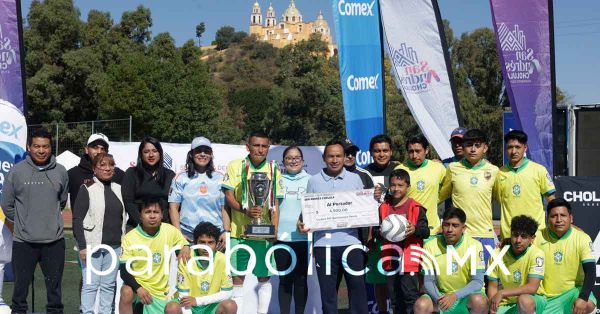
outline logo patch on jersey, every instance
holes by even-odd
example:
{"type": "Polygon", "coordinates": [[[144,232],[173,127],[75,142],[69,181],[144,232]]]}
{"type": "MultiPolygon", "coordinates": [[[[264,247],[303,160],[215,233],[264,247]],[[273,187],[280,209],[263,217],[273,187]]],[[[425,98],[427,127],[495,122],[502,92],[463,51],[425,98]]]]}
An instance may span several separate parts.
{"type": "Polygon", "coordinates": [[[179,273],[177,276],[177,280],[178,284],[183,284],[184,280],[184,278],[183,274],[179,273]]]}
{"type": "Polygon", "coordinates": [[[207,186],[206,182],[201,182],[200,184],[199,191],[201,195],[203,195],[207,194],[208,190],[208,186],[207,186]]]}
{"type": "Polygon", "coordinates": [[[452,273],[457,273],[458,271],[458,263],[454,261],[452,263],[452,273]]]}
{"type": "Polygon", "coordinates": [[[541,267],[544,265],[544,258],[542,257],[537,257],[536,260],[536,266],[541,267]]]}
{"type": "Polygon", "coordinates": [[[161,262],[161,254],[157,252],[158,253],[153,253],[152,257],[153,263],[157,264],[161,262]]]}
{"type": "Polygon", "coordinates": [[[425,182],[421,180],[420,179],[417,183],[417,190],[419,191],[423,191],[425,187],[425,182]]]}
{"type": "Polygon", "coordinates": [[[546,173],[546,176],[550,184],[551,183],[553,186],[554,184],[552,178],[549,173],[546,173]]]}
{"type": "Polygon", "coordinates": [[[489,181],[491,179],[492,175],[490,171],[485,171],[484,174],[484,178],[489,181]]]}
{"type": "Polygon", "coordinates": [[[554,256],[554,260],[556,264],[558,264],[562,263],[563,257],[563,253],[559,251],[558,251],[556,252],[555,252],[553,256],[554,256]]]}
{"type": "Polygon", "coordinates": [[[226,173],[223,178],[224,183],[225,182],[229,180],[229,175],[226,173]]]}
{"type": "Polygon", "coordinates": [[[521,190],[521,189],[520,185],[516,184],[515,184],[512,189],[513,194],[516,196],[520,196],[521,190]]]}
{"type": "Polygon", "coordinates": [[[480,261],[484,261],[484,252],[482,251],[479,252],[479,257],[480,261]]]}
{"type": "Polygon", "coordinates": [[[536,266],[534,268],[535,271],[539,273],[542,273],[544,270],[544,258],[542,257],[537,257],[536,260],[536,266]]]}
{"type": "Polygon", "coordinates": [[[513,279],[514,283],[519,283],[521,281],[522,275],[520,271],[518,270],[516,270],[513,274],[513,279]]]}
{"type": "Polygon", "coordinates": [[[200,285],[200,287],[201,291],[206,292],[209,290],[209,286],[210,286],[208,281],[203,281],[200,285]]]}
{"type": "Polygon", "coordinates": [[[471,177],[470,181],[471,185],[477,185],[478,181],[478,178],[476,176],[472,176],[474,177],[471,177]]]}

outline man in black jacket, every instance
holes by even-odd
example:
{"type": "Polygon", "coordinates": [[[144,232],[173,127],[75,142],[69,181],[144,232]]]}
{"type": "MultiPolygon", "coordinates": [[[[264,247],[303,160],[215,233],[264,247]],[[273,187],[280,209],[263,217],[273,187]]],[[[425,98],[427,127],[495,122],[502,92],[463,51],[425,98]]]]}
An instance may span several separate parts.
{"type": "MultiPolygon", "coordinates": [[[[85,154],[82,155],[79,165],[68,170],[69,183],[70,205],[71,209],[73,208],[80,186],[87,183],[93,183],[92,177],[93,179],[92,159],[99,153],[104,152],[108,152],[109,146],[109,140],[107,136],[101,133],[95,133],[88,138],[85,150],[85,154]]],[[[112,181],[121,185],[125,172],[118,168],[115,168],[115,173],[112,181]]]]}

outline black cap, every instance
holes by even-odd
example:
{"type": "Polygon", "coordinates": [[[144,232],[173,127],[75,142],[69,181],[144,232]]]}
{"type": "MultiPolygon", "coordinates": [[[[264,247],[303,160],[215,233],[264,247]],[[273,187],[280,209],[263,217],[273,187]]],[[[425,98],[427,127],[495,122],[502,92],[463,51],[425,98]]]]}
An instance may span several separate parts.
{"type": "Polygon", "coordinates": [[[360,148],[356,145],[348,138],[347,138],[343,140],[343,144],[345,153],[352,152],[356,152],[360,150],[360,148]]]}

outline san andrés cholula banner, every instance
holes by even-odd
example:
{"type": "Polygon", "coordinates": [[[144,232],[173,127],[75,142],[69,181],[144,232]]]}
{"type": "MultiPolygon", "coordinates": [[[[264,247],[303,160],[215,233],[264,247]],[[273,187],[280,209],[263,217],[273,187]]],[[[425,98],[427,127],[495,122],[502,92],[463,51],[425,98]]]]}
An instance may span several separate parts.
{"type": "MultiPolygon", "coordinates": [[[[0,0],[0,191],[4,185],[4,179],[13,165],[24,157],[27,133],[27,129],[23,112],[24,107],[20,44],[19,25],[18,9],[16,0],[0,0]]],[[[11,262],[12,239],[11,233],[4,224],[5,219],[3,213],[0,216],[0,263],[11,262]]],[[[0,193],[0,200],[3,195],[0,193]]]]}
{"type": "Polygon", "coordinates": [[[387,53],[392,63],[392,70],[396,85],[400,89],[413,116],[423,133],[435,149],[442,159],[454,156],[449,141],[452,130],[459,126],[457,111],[458,106],[457,97],[454,91],[453,80],[448,56],[446,52],[443,34],[443,29],[436,0],[380,0],[384,40],[387,53]]]}
{"type": "Polygon", "coordinates": [[[550,22],[548,0],[490,0],[499,56],[504,80],[512,110],[516,118],[519,128],[528,134],[528,154],[531,159],[545,166],[552,176],[553,171],[552,138],[552,108],[553,104],[552,89],[552,79],[550,33],[550,22]]]}
{"type": "Polygon", "coordinates": [[[369,144],[371,137],[384,132],[383,99],[384,88],[383,83],[381,44],[379,20],[379,9],[377,0],[332,0],[336,39],[338,46],[340,73],[347,135],[361,150],[357,156],[357,165],[363,167],[370,162],[369,144]]]}

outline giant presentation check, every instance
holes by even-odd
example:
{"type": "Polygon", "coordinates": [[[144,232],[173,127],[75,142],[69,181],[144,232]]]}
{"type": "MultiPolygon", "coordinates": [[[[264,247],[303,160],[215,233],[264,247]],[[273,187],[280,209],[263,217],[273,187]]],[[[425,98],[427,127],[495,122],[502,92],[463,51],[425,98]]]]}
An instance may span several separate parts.
{"type": "Polygon", "coordinates": [[[347,228],[371,226],[379,225],[378,203],[373,196],[374,189],[369,189],[365,190],[361,190],[337,192],[317,193],[305,193],[302,200],[302,210],[303,220],[305,227],[313,230],[325,230],[347,228]]]}

